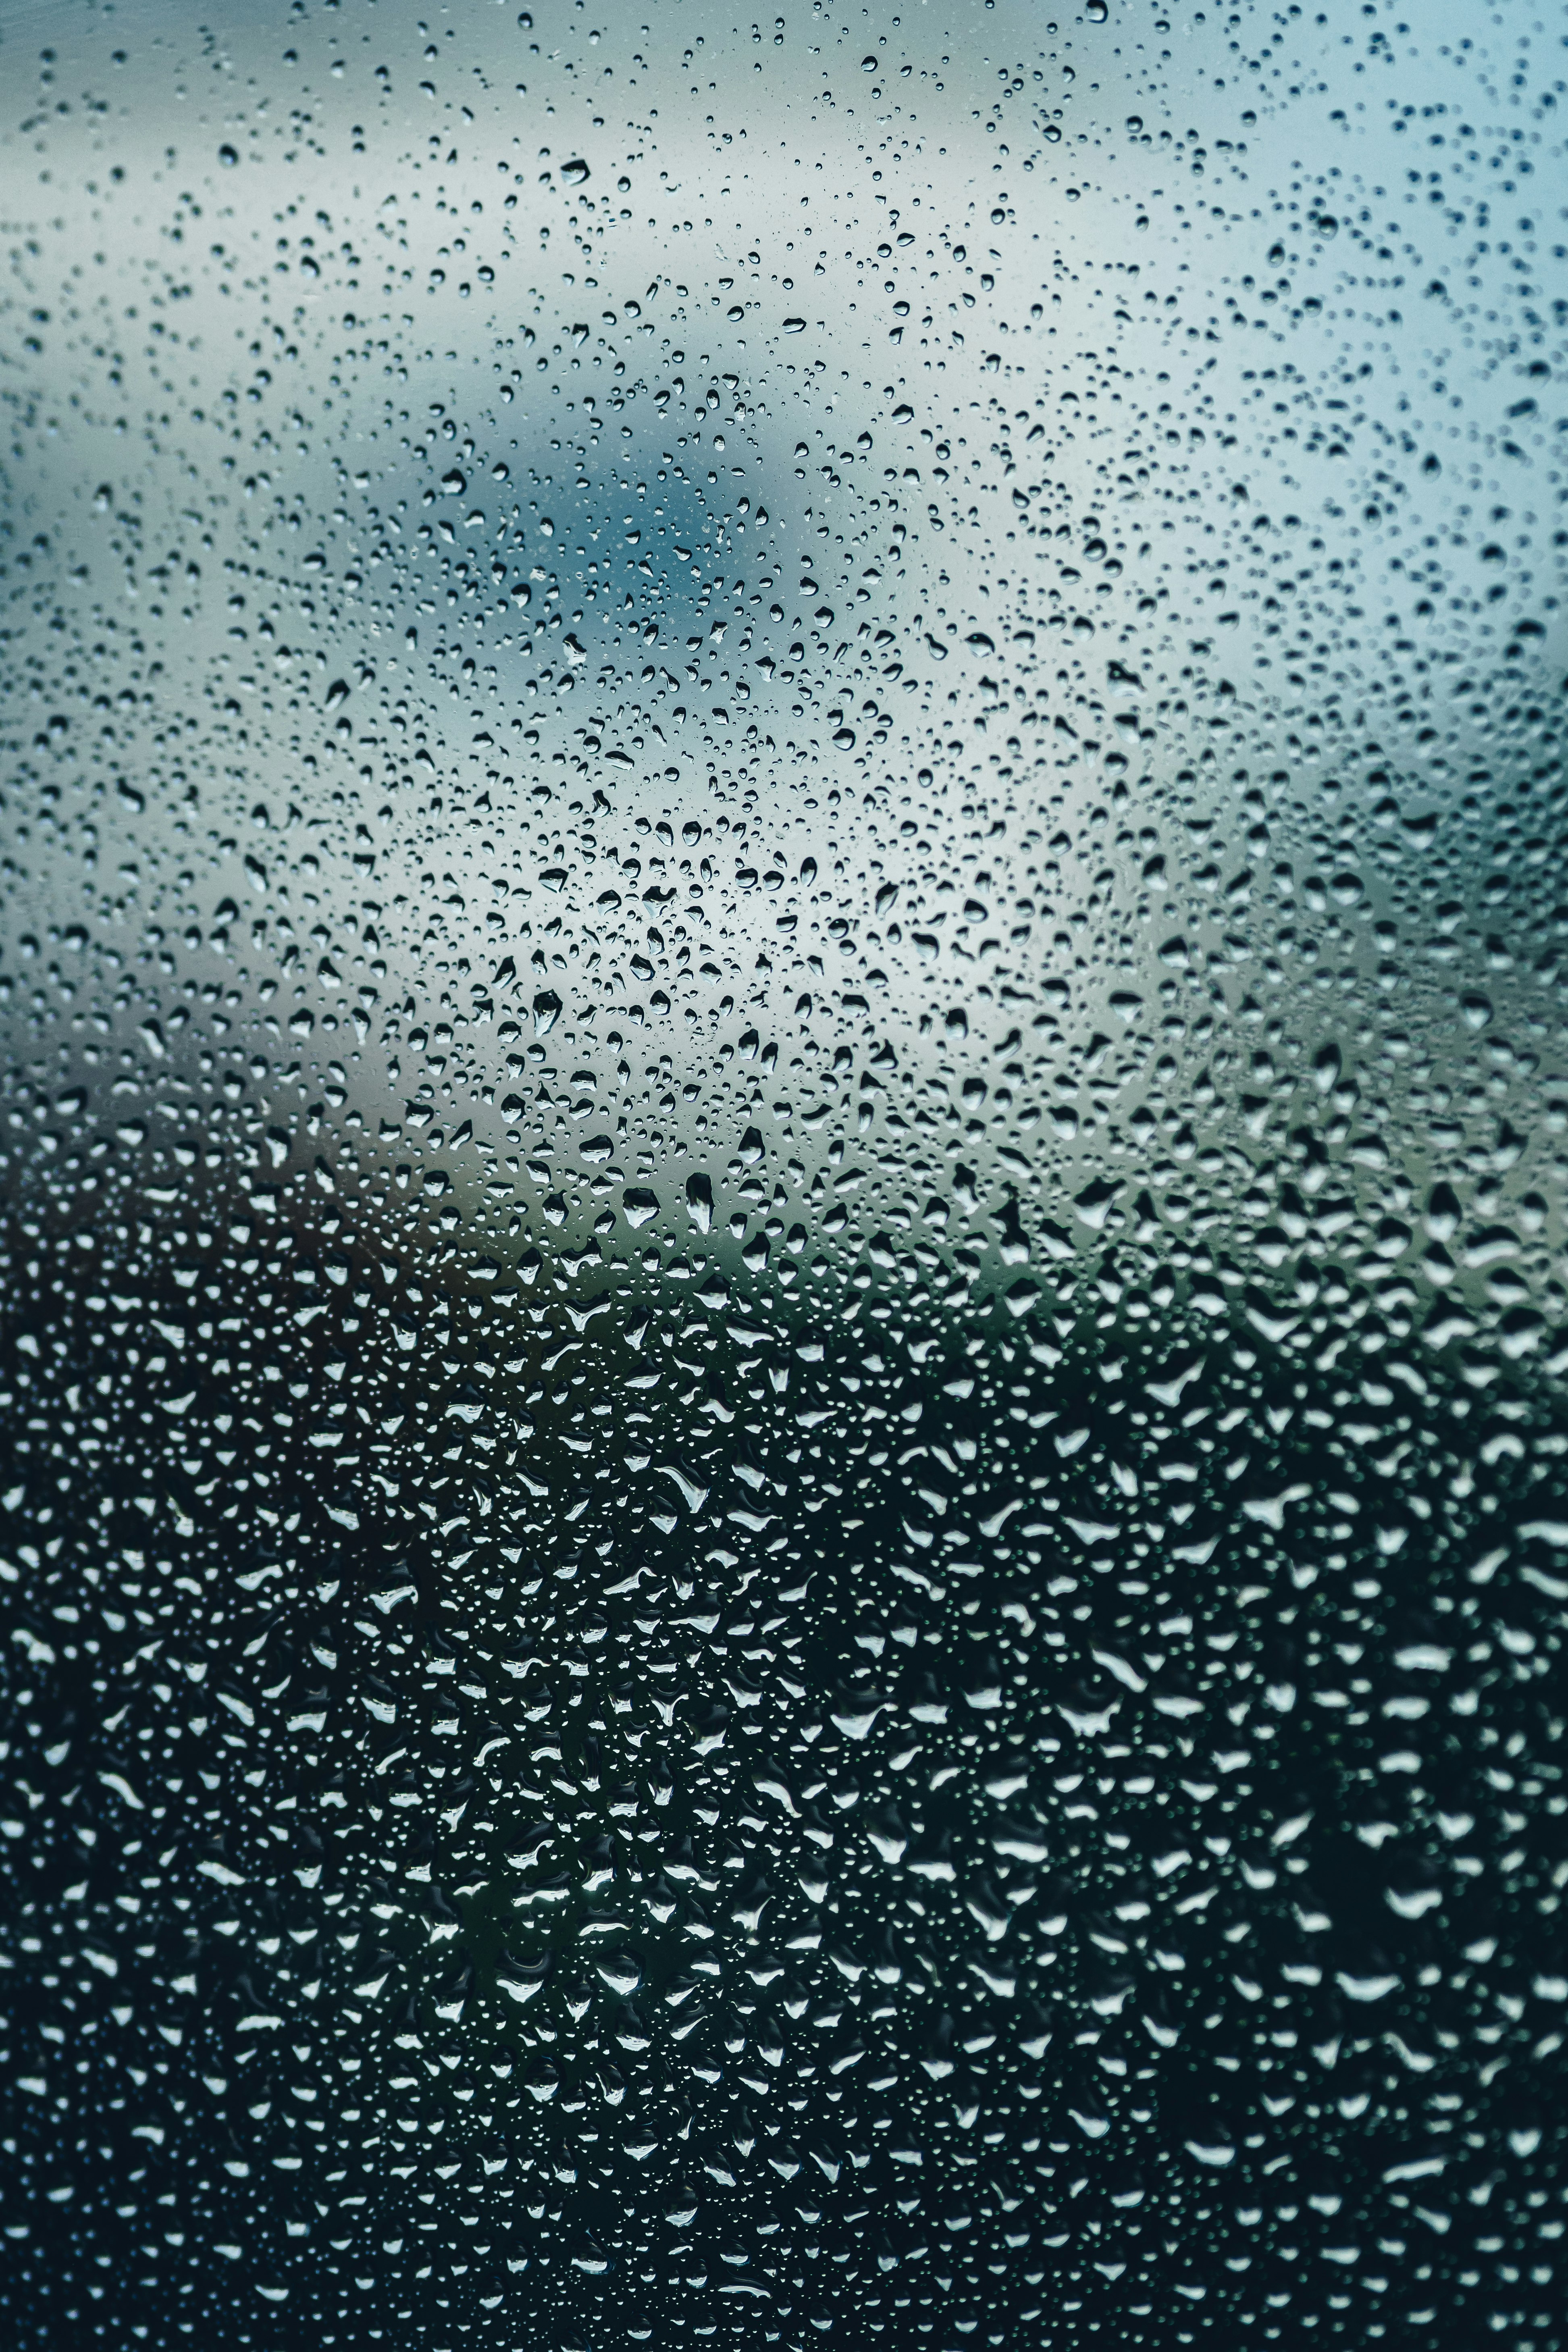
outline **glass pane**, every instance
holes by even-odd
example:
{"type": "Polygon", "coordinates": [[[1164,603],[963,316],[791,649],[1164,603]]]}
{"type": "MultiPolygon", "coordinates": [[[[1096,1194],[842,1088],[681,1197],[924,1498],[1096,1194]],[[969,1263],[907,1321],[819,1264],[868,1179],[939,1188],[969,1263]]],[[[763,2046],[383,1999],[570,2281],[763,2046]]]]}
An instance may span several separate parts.
{"type": "Polygon", "coordinates": [[[1563,1560],[1562,826],[1560,49],[1530,12],[926,6],[734,17],[704,6],[30,8],[7,0],[5,58],[4,1026],[4,2217],[17,2342],[584,2347],[703,2337],[738,2345],[1547,2341],[1560,2310],[1563,1560]]]}

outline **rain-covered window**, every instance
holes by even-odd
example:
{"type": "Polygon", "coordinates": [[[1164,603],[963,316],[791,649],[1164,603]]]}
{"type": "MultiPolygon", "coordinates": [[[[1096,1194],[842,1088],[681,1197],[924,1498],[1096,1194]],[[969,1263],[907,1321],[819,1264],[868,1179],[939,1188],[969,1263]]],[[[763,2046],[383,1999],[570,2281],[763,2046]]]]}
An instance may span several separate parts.
{"type": "Polygon", "coordinates": [[[1564,2310],[1565,1138],[1563,48],[1552,10],[923,1],[733,13],[697,0],[0,3],[0,2216],[5,2341],[36,2347],[763,2347],[1552,2346],[1564,2310]]]}

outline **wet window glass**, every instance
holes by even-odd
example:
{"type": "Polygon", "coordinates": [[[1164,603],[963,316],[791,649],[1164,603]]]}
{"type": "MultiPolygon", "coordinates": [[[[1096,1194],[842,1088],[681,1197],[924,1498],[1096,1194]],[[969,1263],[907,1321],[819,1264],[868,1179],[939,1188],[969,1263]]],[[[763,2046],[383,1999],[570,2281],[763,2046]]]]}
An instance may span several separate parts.
{"type": "Polygon", "coordinates": [[[700,0],[35,7],[0,0],[0,1164],[6,1271],[0,1295],[0,2200],[7,2340],[32,2346],[754,2347],[1557,2343],[1563,2305],[1564,1415],[1563,87],[1558,29],[1526,9],[926,4],[724,13],[700,0]]]}

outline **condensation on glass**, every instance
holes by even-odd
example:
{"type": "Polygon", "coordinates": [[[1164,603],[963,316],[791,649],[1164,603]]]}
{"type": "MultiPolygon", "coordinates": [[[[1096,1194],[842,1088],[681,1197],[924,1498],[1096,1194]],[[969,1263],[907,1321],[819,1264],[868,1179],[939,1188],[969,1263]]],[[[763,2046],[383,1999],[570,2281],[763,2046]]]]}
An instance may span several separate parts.
{"type": "Polygon", "coordinates": [[[1562,47],[1532,11],[920,5],[733,16],[702,5],[29,6],[0,5],[5,1213],[0,2204],[8,2341],[60,2345],[768,2346],[1555,2343],[1563,2304],[1564,1190],[1562,47]]]}

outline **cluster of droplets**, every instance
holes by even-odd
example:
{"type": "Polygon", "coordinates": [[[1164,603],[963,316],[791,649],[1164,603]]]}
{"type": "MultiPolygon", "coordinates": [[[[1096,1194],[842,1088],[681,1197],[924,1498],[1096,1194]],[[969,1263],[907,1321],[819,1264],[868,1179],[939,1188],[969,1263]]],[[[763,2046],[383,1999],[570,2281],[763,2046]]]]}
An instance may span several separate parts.
{"type": "Polygon", "coordinates": [[[604,2346],[702,2336],[797,2348],[839,2328],[894,2346],[1552,2340],[1561,2298],[1563,1497],[1568,1067],[1554,870],[1564,795],[1545,510],[1557,308],[1531,190],[1548,184],[1557,103],[1527,32],[1508,59],[1380,22],[1203,25],[1041,24],[1001,4],[981,35],[781,17],[749,28],[379,23],[52,31],[0,143],[16,237],[0,879],[0,1163],[7,1261],[0,1358],[1,2224],[16,2342],[604,2346]]]}
{"type": "Polygon", "coordinates": [[[372,2307],[413,2328],[478,2327],[489,2309],[561,2335],[717,2324],[737,2338],[848,2308],[910,2330],[955,2307],[1029,2336],[1051,2294],[1137,2335],[1237,2281],[1219,2315],[1369,2312],[1397,2279],[1413,2325],[1458,2295],[1482,2311],[1552,2210],[1552,2125],[1522,2077],[1557,2050],[1555,1717],[1558,1438],[1528,1381],[1475,1385],[1391,1359],[1350,1386],[1216,1292],[1159,1329],[1099,1328],[1137,1241],[1052,1256],[1051,1322],[1020,1319],[1006,1301],[1033,1236],[1015,1198],[973,1202],[999,1244],[990,1318],[910,1349],[891,1250],[825,1339],[686,1306],[679,1282],[574,1339],[568,1277],[551,1318],[399,1264],[391,1210],[304,1263],[342,1277],[299,1286],[300,1225],[211,1285],[240,1330],[304,1315],[296,1359],[179,1389],[170,1358],[192,1315],[197,1197],[153,1208],[118,1265],[82,1281],[92,1226],[24,1232],[16,1287],[20,1524],[7,1563],[26,1678],[13,1695],[16,2063],[35,2122],[17,2142],[17,2246],[89,2311],[96,2248],[121,2244],[161,2311],[239,2286],[353,2337],[372,2307]],[[353,1444],[375,1467],[353,1513],[306,1465],[353,1444]],[[115,1378],[132,1320],[161,1341],[138,1382],[115,1378]],[[1302,2245],[1331,2257],[1338,2304],[1301,2284],[1302,2245]]]}

